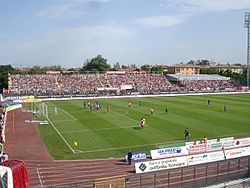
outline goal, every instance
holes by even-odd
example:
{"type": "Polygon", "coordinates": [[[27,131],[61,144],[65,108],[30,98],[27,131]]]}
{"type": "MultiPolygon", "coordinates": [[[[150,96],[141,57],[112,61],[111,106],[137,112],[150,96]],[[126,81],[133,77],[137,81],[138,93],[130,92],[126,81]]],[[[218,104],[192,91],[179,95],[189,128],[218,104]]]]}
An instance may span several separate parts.
{"type": "Polygon", "coordinates": [[[32,103],[31,106],[31,110],[33,111],[33,115],[34,113],[38,118],[44,116],[47,118],[48,118],[48,113],[49,115],[48,110],[48,105],[43,102],[39,103],[32,103]]]}

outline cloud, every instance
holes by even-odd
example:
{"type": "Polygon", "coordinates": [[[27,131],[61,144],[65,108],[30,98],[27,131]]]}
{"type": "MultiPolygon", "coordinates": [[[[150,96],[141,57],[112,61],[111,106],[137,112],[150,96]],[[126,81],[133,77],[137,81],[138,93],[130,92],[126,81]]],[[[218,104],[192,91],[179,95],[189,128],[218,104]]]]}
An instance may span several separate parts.
{"type": "Polygon", "coordinates": [[[135,21],[135,23],[136,23],[147,26],[160,27],[167,27],[176,25],[182,22],[185,18],[185,16],[184,15],[180,16],[171,16],[166,15],[162,16],[156,16],[140,18],[135,21]]]}
{"type": "Polygon", "coordinates": [[[221,11],[238,10],[250,8],[250,1],[248,0],[225,0],[221,1],[217,0],[190,0],[190,5],[194,5],[192,6],[197,7],[198,10],[203,11],[221,11]]]}
{"type": "Polygon", "coordinates": [[[160,9],[165,9],[169,14],[174,13],[174,15],[164,15],[148,17],[140,18],[135,21],[137,23],[143,25],[155,27],[168,27],[176,25],[181,23],[185,21],[186,18],[200,13],[209,12],[216,12],[227,11],[236,10],[249,9],[250,7],[250,0],[195,0],[177,0],[173,1],[171,0],[167,0],[164,2],[159,4],[160,9]]]}
{"type": "Polygon", "coordinates": [[[85,12],[75,9],[74,10],[75,5],[71,4],[63,4],[65,5],[60,5],[47,7],[47,8],[38,12],[37,15],[47,17],[50,19],[55,19],[60,17],[65,16],[72,18],[76,18],[81,16],[85,14],[85,12]]]}
{"type": "Polygon", "coordinates": [[[68,28],[55,30],[47,33],[45,37],[45,40],[49,41],[53,41],[57,43],[84,43],[88,44],[95,43],[102,43],[100,42],[108,43],[112,43],[122,38],[132,34],[134,32],[121,26],[113,25],[99,25],[97,26],[78,27],[72,28],[68,28]]]}
{"type": "Polygon", "coordinates": [[[102,7],[100,6],[104,3],[110,2],[112,0],[71,0],[70,3],[65,3],[57,5],[46,7],[45,9],[41,10],[36,14],[39,16],[41,16],[46,17],[50,19],[56,19],[62,17],[77,18],[83,15],[86,15],[87,13],[81,10],[79,10],[83,5],[87,5],[91,7],[102,7]]]}
{"type": "Polygon", "coordinates": [[[112,1],[113,0],[74,0],[75,3],[80,3],[85,4],[91,2],[95,2],[104,3],[112,1]]]}
{"type": "Polygon", "coordinates": [[[164,2],[166,3],[161,3],[160,7],[165,8],[169,10],[173,10],[178,12],[180,13],[189,14],[193,14],[205,12],[216,12],[225,11],[236,10],[249,9],[250,7],[250,1],[248,0],[178,0],[172,1],[168,0],[164,2]]]}

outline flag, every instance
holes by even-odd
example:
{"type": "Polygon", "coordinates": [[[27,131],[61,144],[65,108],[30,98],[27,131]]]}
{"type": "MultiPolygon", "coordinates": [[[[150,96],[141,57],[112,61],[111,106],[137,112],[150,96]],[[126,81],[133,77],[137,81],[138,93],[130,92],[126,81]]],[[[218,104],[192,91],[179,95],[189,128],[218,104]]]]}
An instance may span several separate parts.
{"type": "Polygon", "coordinates": [[[74,146],[77,146],[78,144],[75,140],[74,142],[74,146]]]}
{"type": "Polygon", "coordinates": [[[4,100],[2,94],[0,94],[0,102],[3,102],[4,100]]]}

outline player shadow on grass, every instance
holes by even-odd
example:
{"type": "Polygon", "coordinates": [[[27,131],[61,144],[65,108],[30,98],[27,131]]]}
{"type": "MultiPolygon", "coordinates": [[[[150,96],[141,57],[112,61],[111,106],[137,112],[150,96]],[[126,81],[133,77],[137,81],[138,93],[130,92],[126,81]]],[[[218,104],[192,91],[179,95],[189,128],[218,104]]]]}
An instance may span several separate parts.
{"type": "Polygon", "coordinates": [[[158,113],[163,116],[168,116],[170,114],[166,113],[158,113]]]}
{"type": "Polygon", "coordinates": [[[141,127],[133,127],[133,129],[137,130],[141,130],[141,127]]]}
{"type": "Polygon", "coordinates": [[[185,138],[176,138],[173,140],[185,140],[185,138]]]}

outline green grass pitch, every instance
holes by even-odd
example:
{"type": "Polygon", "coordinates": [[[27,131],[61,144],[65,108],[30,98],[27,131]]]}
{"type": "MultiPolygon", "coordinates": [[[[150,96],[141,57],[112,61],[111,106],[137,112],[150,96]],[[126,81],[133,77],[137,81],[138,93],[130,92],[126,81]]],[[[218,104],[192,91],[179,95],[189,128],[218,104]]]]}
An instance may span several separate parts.
{"type": "Polygon", "coordinates": [[[47,147],[52,156],[56,159],[86,159],[117,158],[124,157],[124,154],[130,149],[133,151],[144,151],[149,154],[150,149],[154,149],[160,146],[173,145],[183,145],[185,141],[184,138],[184,128],[189,127],[191,135],[191,140],[203,138],[205,135],[209,138],[225,137],[230,136],[248,136],[250,132],[250,94],[242,95],[229,95],[195,96],[162,97],[140,98],[106,99],[86,100],[93,102],[98,101],[103,108],[99,111],[84,109],[83,104],[84,100],[75,100],[46,102],[48,106],[49,118],[50,125],[37,125],[47,147]],[[146,120],[146,125],[144,130],[140,130],[140,120],[143,116],[146,120]],[[150,108],[154,108],[154,114],[150,115],[150,108]],[[111,108],[110,112],[106,112],[107,105],[111,108]],[[208,99],[212,101],[211,105],[206,104],[208,99]],[[130,101],[132,104],[131,108],[127,107],[130,101]],[[169,113],[165,114],[166,105],[169,113]],[[223,111],[226,104],[227,112],[223,111]],[[57,109],[57,115],[54,111],[55,106],[57,109]],[[138,105],[141,100],[141,106],[138,105]]]}

